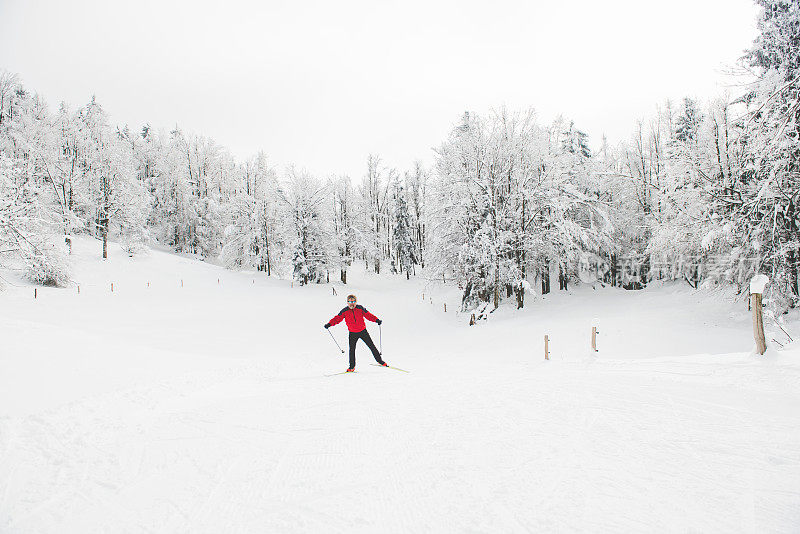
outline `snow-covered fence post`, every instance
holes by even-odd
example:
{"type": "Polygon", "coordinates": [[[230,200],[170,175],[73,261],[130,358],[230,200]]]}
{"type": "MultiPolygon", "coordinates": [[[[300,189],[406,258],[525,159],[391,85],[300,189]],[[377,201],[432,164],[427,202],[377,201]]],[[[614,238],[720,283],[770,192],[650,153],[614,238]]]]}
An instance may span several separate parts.
{"type": "Polygon", "coordinates": [[[446,303],[444,303],[444,311],[446,314],[447,309],[446,311],[446,303]]]}
{"type": "Polygon", "coordinates": [[[750,293],[751,307],[753,314],[753,329],[756,346],[758,353],[762,355],[766,352],[766,344],[763,324],[762,303],[762,296],[765,286],[769,283],[769,279],[766,275],[760,274],[752,278],[750,285],[750,293]]]}
{"type": "Polygon", "coordinates": [[[549,360],[549,339],[548,335],[544,335],[544,350],[545,360],[549,360]]]}

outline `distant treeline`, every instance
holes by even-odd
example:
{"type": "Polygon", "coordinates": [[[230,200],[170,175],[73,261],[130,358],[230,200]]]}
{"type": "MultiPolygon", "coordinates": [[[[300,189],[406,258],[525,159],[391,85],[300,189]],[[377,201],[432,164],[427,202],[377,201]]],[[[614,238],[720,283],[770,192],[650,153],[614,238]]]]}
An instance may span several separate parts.
{"type": "Polygon", "coordinates": [[[797,305],[800,238],[800,6],[794,1],[760,0],[759,35],[739,64],[748,73],[746,89],[738,97],[700,104],[687,97],[677,105],[667,101],[650,120],[640,122],[628,142],[591,151],[585,134],[571,121],[560,118],[548,125],[538,124],[534,113],[497,110],[487,115],[465,114],[438,148],[432,169],[417,163],[404,172],[385,167],[378,156],[368,156],[365,175],[355,183],[347,176],[318,177],[295,167],[277,172],[263,153],[239,162],[212,140],[176,129],[167,132],[112,126],[97,99],[74,111],[62,103],[54,113],[39,96],[26,89],[15,74],[0,70],[0,264],[21,270],[39,284],[68,284],[71,237],[81,232],[100,238],[104,258],[110,236],[132,255],[152,241],[235,268],[289,276],[303,284],[347,279],[348,266],[360,260],[376,272],[417,274],[458,284],[462,291],[464,310],[497,305],[510,298],[521,308],[531,287],[549,292],[551,276],[558,277],[561,290],[582,279],[640,289],[653,279],[681,279],[692,285],[731,283],[742,289],[750,275],[762,271],[773,280],[768,298],[777,310],[797,305]]]}

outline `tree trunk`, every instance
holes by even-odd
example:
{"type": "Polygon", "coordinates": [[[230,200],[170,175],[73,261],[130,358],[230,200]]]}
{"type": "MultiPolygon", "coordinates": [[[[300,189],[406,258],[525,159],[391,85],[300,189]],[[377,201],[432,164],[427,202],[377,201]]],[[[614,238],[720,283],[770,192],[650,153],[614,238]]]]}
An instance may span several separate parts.
{"type": "Polygon", "coordinates": [[[265,248],[266,262],[266,266],[267,276],[271,276],[270,252],[268,234],[268,228],[265,223],[264,232],[265,248]]]}
{"type": "Polygon", "coordinates": [[[101,228],[103,243],[103,258],[107,259],[107,244],[109,228],[109,216],[111,209],[111,194],[109,178],[108,176],[103,176],[101,183],[103,199],[102,210],[101,228]]]}
{"type": "Polygon", "coordinates": [[[796,252],[794,249],[790,249],[787,254],[788,271],[790,287],[792,296],[790,306],[795,307],[797,303],[799,294],[798,291],[798,280],[796,252]]]}
{"type": "MultiPolygon", "coordinates": [[[[469,303],[472,291],[472,282],[468,281],[463,291],[462,296],[462,303],[461,310],[466,312],[468,303],[469,303]]],[[[423,301],[424,299],[424,293],[423,295],[423,301]]]]}
{"type": "Polygon", "coordinates": [[[550,292],[550,279],[549,266],[549,262],[546,262],[541,274],[541,278],[542,296],[550,292]]]}
{"type": "Polygon", "coordinates": [[[618,273],[617,268],[617,258],[616,254],[611,254],[610,259],[610,274],[611,278],[610,283],[612,287],[616,287],[618,285],[617,282],[618,273]]]}
{"type": "Polygon", "coordinates": [[[495,272],[493,292],[493,304],[495,309],[499,308],[500,298],[499,270],[500,269],[496,268],[495,272]]]}
{"type": "Polygon", "coordinates": [[[104,226],[101,231],[102,233],[102,243],[103,241],[102,255],[103,259],[107,259],[108,255],[107,254],[107,238],[108,232],[106,226],[104,226]]]}
{"type": "Polygon", "coordinates": [[[340,272],[340,279],[343,284],[347,284],[347,273],[346,269],[342,268],[340,272]]]}
{"type": "Polygon", "coordinates": [[[648,282],[648,278],[650,266],[650,257],[649,255],[645,257],[645,260],[641,266],[640,276],[640,280],[641,288],[642,289],[646,288],[648,282]]]}

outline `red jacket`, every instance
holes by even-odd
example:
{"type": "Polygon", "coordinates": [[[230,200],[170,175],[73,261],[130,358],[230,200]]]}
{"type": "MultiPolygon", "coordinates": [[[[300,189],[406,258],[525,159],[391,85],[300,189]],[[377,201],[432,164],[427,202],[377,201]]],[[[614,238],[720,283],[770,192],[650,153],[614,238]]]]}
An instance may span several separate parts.
{"type": "Polygon", "coordinates": [[[344,319],[350,332],[361,332],[366,328],[364,320],[365,318],[373,322],[377,322],[378,318],[373,315],[360,305],[356,305],[352,310],[348,307],[343,308],[340,312],[329,321],[330,326],[336,325],[344,319]]]}

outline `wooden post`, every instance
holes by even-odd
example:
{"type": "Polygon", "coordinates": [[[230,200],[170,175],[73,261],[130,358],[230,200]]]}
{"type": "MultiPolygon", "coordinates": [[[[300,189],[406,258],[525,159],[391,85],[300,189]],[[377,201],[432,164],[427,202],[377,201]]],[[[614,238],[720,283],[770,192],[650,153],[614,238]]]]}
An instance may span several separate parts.
{"type": "Polygon", "coordinates": [[[183,281],[181,278],[181,287],[183,287],[184,283],[183,285],[183,281]]]}
{"type": "Polygon", "coordinates": [[[37,288],[34,288],[34,297],[36,300],[37,296],[37,288]]]}
{"type": "Polygon", "coordinates": [[[548,335],[544,335],[544,348],[545,360],[549,360],[549,339],[548,335]]]}
{"type": "Polygon", "coordinates": [[[220,284],[220,279],[218,278],[217,282],[218,280],[218,284],[220,284]]]}
{"type": "Polygon", "coordinates": [[[114,285],[112,281],[111,283],[111,289],[110,287],[112,294],[114,290],[114,285]]]}
{"type": "Polygon", "coordinates": [[[447,309],[446,311],[446,303],[444,303],[444,311],[446,314],[447,309]]]}
{"type": "Polygon", "coordinates": [[[470,318],[470,322],[469,324],[470,326],[475,325],[476,322],[475,315],[476,314],[472,313],[470,318]]]}
{"type": "Polygon", "coordinates": [[[422,299],[424,302],[424,293],[422,293],[422,299]]]}
{"type": "Polygon", "coordinates": [[[150,287],[150,283],[148,280],[147,285],[148,289],[150,287]]]}
{"type": "Polygon", "coordinates": [[[753,326],[754,336],[758,353],[762,355],[765,353],[766,349],[765,337],[763,324],[762,305],[762,294],[758,293],[751,293],[751,305],[753,316],[753,326]]]}
{"type": "Polygon", "coordinates": [[[77,293],[80,294],[80,285],[77,285],[77,293]]]}
{"type": "Polygon", "coordinates": [[[591,341],[591,345],[594,352],[597,352],[596,343],[597,330],[596,326],[592,326],[591,341]]]}
{"type": "Polygon", "coordinates": [[[757,350],[760,355],[764,354],[766,350],[766,344],[763,324],[762,303],[762,294],[766,285],[770,280],[764,275],[757,275],[751,280],[750,287],[750,300],[753,317],[753,332],[757,350]]]}

